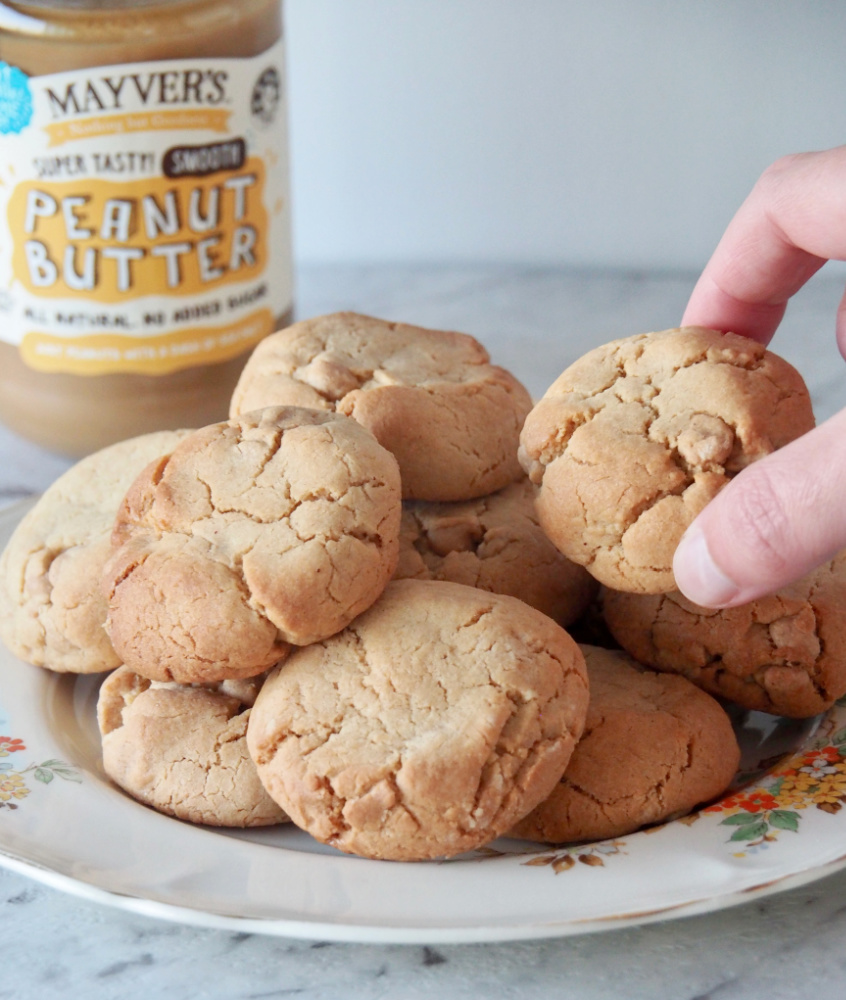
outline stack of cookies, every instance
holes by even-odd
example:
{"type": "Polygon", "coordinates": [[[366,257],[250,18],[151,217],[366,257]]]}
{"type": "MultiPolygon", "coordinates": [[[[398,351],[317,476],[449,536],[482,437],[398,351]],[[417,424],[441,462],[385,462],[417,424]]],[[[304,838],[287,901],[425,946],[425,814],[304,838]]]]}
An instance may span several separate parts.
{"type": "Polygon", "coordinates": [[[197,430],[147,435],[87,457],[53,485],[21,522],[0,561],[0,633],[16,656],[52,670],[109,673],[102,684],[98,709],[106,774],[150,807],[191,822],[244,827],[292,821],[324,843],[372,858],[420,860],[471,851],[502,835],[557,842],[615,836],[693,809],[725,790],[740,756],[727,714],[707,690],[752,707],[798,715],[819,711],[846,690],[826,609],[842,600],[828,576],[728,621],[722,641],[712,613],[686,606],[672,586],[671,555],[685,525],[732,474],[812,425],[807,393],[795,372],[756,344],[704,330],[665,331],[607,345],[567,370],[534,409],[526,390],[469,336],[341,313],[296,324],[262,341],[245,367],[227,421],[197,430]],[[580,645],[570,636],[600,589],[601,604],[620,651],[580,645]]]}

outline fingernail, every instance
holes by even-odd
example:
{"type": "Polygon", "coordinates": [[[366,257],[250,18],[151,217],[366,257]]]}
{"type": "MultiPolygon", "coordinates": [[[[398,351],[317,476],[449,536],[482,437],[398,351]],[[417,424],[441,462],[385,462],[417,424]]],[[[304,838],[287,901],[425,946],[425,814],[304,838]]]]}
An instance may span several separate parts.
{"type": "Polygon", "coordinates": [[[679,544],[674,557],[674,573],[678,589],[690,600],[704,607],[723,607],[733,602],[740,592],[740,587],[722,572],[711,556],[703,531],[694,523],[687,531],[679,544]]]}

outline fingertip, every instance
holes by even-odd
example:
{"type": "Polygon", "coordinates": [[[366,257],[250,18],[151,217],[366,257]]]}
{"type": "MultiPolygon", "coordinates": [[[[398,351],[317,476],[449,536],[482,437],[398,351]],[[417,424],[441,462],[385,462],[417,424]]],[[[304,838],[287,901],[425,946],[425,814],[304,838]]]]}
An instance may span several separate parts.
{"type": "Polygon", "coordinates": [[[717,565],[712,556],[704,530],[695,520],[684,535],[675,552],[673,567],[677,587],[687,599],[702,607],[713,608],[724,608],[743,602],[741,587],[717,565]]]}
{"type": "Polygon", "coordinates": [[[681,326],[701,326],[722,331],[735,333],[756,341],[766,346],[771,340],[783,317],[786,309],[786,301],[760,302],[730,293],[712,277],[709,271],[717,266],[712,263],[695,286],[681,320],[681,326]]]}

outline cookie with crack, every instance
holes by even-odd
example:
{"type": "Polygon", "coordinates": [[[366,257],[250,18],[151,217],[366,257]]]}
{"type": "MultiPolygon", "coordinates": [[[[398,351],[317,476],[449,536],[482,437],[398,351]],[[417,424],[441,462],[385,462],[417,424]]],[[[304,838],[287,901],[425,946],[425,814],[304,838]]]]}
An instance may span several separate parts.
{"type": "Polygon", "coordinates": [[[134,798],[163,813],[195,823],[229,827],[253,827],[287,822],[286,815],[264,791],[246,747],[246,732],[249,716],[262,678],[201,687],[151,681],[122,666],[107,677],[100,688],[97,710],[105,771],[112,780],[134,798]]]}
{"type": "Polygon", "coordinates": [[[124,496],[138,474],[150,461],[171,451],[189,431],[161,431],[120,442],[80,460],[52,484],[19,523],[0,558],[0,636],[11,651],[25,661],[59,672],[94,673],[113,669],[121,663],[104,629],[108,606],[101,592],[100,579],[109,551],[113,522],[124,496]]]}
{"type": "Polygon", "coordinates": [[[739,471],[814,427],[810,397],[801,377],[788,363],[748,338],[693,326],[638,335],[606,344],[579,359],[558,378],[528,416],[521,435],[520,459],[531,480],[539,485],[538,509],[543,529],[567,557],[587,567],[600,582],[616,590],[653,594],[675,590],[671,559],[684,530],[710,499],[739,471]]]}
{"type": "Polygon", "coordinates": [[[195,431],[168,456],[148,466],[129,490],[114,527],[113,548],[103,578],[110,609],[106,627],[116,650],[130,668],[152,680],[205,683],[259,674],[288,654],[289,644],[304,645],[339,631],[377,598],[396,568],[401,507],[399,473],[395,459],[366,430],[344,415],[295,407],[278,407],[250,413],[195,431]]]}
{"type": "Polygon", "coordinates": [[[469,335],[394,323],[346,311],[303,321],[265,338],[250,356],[232,398],[232,415],[268,405],[291,404],[345,413],[364,426],[399,460],[404,498],[454,502],[489,494],[522,476],[516,454],[520,429],[532,402],[525,388],[507,371],[491,364],[487,350],[469,335]]]}
{"type": "Polygon", "coordinates": [[[491,495],[471,501],[448,503],[403,501],[399,562],[394,578],[446,580],[516,597],[548,615],[565,627],[578,619],[588,606],[598,587],[587,571],[564,557],[549,540],[540,527],[534,505],[534,486],[524,478],[491,495]]]}
{"type": "Polygon", "coordinates": [[[339,635],[297,651],[268,678],[253,708],[247,735],[249,749],[265,787],[296,824],[318,839],[343,851],[377,859],[418,860],[453,855],[481,846],[501,834],[548,795],[564,770],[583,726],[588,696],[583,657],[576,643],[553,620],[515,599],[448,582],[405,580],[391,582],[378,602],[339,635]]]}
{"type": "Polygon", "coordinates": [[[601,595],[605,619],[615,639],[639,661],[656,669],[679,673],[709,692],[749,709],[796,718],[810,717],[825,711],[846,692],[846,551],[798,581],[771,595],[741,606],[717,610],[698,607],[678,592],[662,595],[635,595],[604,590],[601,595]]]}
{"type": "Polygon", "coordinates": [[[560,781],[550,796],[515,826],[509,835],[534,841],[563,843],[623,836],[645,826],[684,814],[722,794],[730,784],[739,765],[740,750],[728,716],[717,701],[683,678],[646,670],[622,652],[583,645],[591,693],[584,732],[560,781]]]}

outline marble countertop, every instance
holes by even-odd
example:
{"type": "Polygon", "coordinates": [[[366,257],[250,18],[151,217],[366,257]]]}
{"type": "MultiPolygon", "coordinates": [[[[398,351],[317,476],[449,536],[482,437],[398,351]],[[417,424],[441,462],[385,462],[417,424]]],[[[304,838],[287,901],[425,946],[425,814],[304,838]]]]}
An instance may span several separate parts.
{"type": "MultiPolygon", "coordinates": [[[[839,995],[846,983],[846,871],[720,912],[577,937],[508,943],[423,946],[302,941],[173,924],[80,900],[0,867],[0,998],[145,998],[163,996],[202,998],[268,998],[283,997],[405,1000],[418,997],[475,998],[557,997],[584,1000],[751,1000],[839,995]]],[[[567,364],[589,348],[616,337],[677,324],[696,275],[684,273],[634,273],[485,266],[338,266],[301,269],[296,306],[301,317],[343,308],[475,334],[489,349],[494,361],[510,368],[537,396],[567,364]]],[[[811,387],[818,419],[828,417],[846,402],[843,364],[834,341],[834,319],[843,283],[823,272],[795,299],[772,347],[798,367],[811,387]]],[[[7,503],[43,489],[69,465],[0,429],[0,503],[7,503]]]]}

